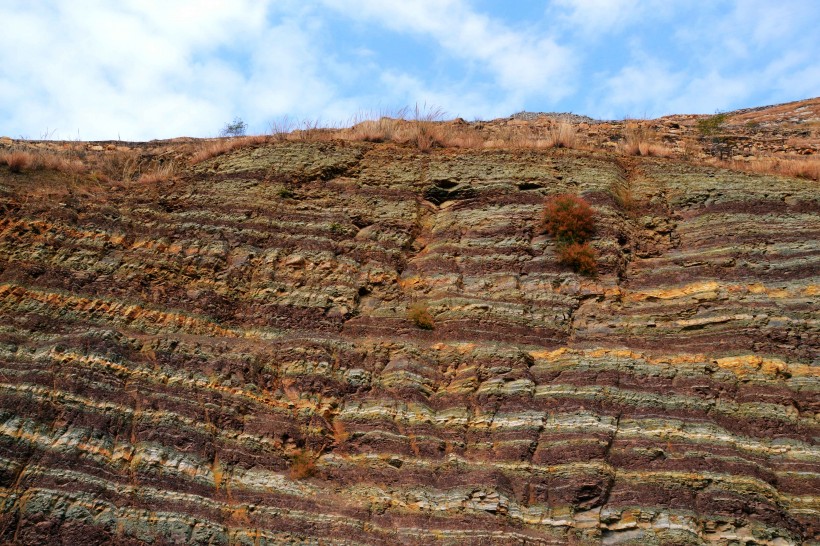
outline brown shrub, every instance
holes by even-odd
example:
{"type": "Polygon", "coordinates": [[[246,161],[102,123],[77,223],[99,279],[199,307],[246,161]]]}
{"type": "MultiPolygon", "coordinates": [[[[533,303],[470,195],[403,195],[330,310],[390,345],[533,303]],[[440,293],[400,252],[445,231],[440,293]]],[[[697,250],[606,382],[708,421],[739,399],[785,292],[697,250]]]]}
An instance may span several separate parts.
{"type": "Polygon", "coordinates": [[[559,263],[570,266],[577,272],[583,275],[593,276],[597,273],[597,268],[595,252],[588,243],[573,243],[559,246],[558,251],[559,263]]]}
{"type": "Polygon", "coordinates": [[[15,151],[6,152],[0,155],[0,163],[5,164],[8,166],[11,172],[18,173],[33,166],[35,163],[35,156],[30,152],[22,150],[13,150],[15,151]]]}
{"type": "Polygon", "coordinates": [[[545,230],[562,243],[568,244],[585,242],[594,232],[595,224],[592,210],[589,204],[579,197],[568,194],[562,194],[554,197],[547,202],[544,209],[543,222],[545,230]]]}
{"type": "Polygon", "coordinates": [[[407,313],[408,319],[412,321],[418,328],[429,330],[434,329],[434,322],[426,304],[422,302],[416,302],[409,307],[407,313]]]}

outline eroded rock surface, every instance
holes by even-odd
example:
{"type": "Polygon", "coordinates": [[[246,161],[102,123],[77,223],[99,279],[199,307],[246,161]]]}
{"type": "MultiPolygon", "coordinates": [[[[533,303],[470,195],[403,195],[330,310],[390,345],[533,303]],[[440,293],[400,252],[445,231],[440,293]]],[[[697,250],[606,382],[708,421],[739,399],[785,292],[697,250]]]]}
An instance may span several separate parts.
{"type": "Polygon", "coordinates": [[[33,173],[0,173],[0,540],[14,543],[141,544],[804,544],[817,540],[820,478],[818,431],[820,339],[820,192],[815,181],[732,172],[668,159],[623,159],[600,153],[573,151],[434,150],[426,154],[393,144],[281,142],[240,149],[197,165],[172,182],[107,186],[33,173]],[[562,191],[582,195],[595,207],[600,275],[592,280],[557,264],[555,243],[538,228],[544,199],[562,191]],[[406,311],[413,302],[423,302],[436,322],[433,331],[416,328],[406,311]],[[613,187],[627,185],[630,201],[613,198],[613,187]]]}

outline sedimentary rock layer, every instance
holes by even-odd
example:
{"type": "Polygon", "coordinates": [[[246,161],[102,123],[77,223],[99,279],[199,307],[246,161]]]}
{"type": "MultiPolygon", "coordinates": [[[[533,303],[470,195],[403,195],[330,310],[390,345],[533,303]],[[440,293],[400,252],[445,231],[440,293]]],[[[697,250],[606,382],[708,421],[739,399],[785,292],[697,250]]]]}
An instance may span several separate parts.
{"type": "Polygon", "coordinates": [[[241,149],[202,163],[170,182],[110,187],[43,174],[0,171],[0,538],[9,542],[276,544],[810,544],[820,531],[820,451],[816,446],[820,351],[820,194],[814,181],[731,172],[664,159],[625,159],[577,151],[418,151],[389,144],[285,141],[241,149]],[[538,226],[545,198],[561,192],[579,193],[596,209],[599,276],[581,277],[557,262],[555,243],[538,226]],[[419,329],[407,315],[412,303],[422,304],[434,319],[434,330],[419,329]]]}

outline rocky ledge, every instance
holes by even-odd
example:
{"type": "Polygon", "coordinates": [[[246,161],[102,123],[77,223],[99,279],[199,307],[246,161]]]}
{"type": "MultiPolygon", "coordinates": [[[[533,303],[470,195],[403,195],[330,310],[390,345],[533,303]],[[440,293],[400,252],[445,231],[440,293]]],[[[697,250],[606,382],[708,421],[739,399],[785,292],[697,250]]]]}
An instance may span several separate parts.
{"type": "Polygon", "coordinates": [[[176,177],[154,183],[113,183],[54,172],[0,172],[0,538],[8,543],[150,544],[812,544],[820,531],[820,451],[817,446],[820,373],[820,194],[816,181],[731,171],[675,159],[635,157],[579,150],[419,150],[391,143],[284,141],[251,144],[181,170],[176,177]],[[557,262],[555,242],[539,226],[545,200],[558,193],[580,194],[595,209],[598,276],[582,277],[557,262]],[[433,329],[418,327],[407,310],[415,304],[430,315],[433,329]]]}

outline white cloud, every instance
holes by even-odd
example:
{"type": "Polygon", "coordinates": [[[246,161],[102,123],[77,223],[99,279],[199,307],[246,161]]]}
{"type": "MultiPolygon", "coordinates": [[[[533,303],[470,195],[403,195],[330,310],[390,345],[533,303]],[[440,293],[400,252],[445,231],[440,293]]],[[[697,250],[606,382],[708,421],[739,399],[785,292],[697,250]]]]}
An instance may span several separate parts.
{"type": "Polygon", "coordinates": [[[746,101],[789,100],[817,94],[820,85],[818,13],[800,0],[738,0],[696,5],[658,0],[555,0],[540,18],[524,19],[514,5],[489,8],[498,14],[482,13],[471,0],[127,0],[46,0],[35,2],[8,0],[0,2],[0,50],[7,53],[0,64],[0,135],[37,137],[56,128],[55,137],[94,139],[134,139],[212,135],[238,114],[256,131],[265,130],[267,122],[283,115],[329,122],[346,121],[357,112],[426,102],[456,116],[486,118],[507,115],[521,108],[554,109],[567,108],[597,116],[704,111],[747,105],[746,101]],[[398,59],[384,57],[393,50],[386,39],[419,46],[398,59]]]}
{"type": "Polygon", "coordinates": [[[16,105],[0,114],[0,132],[36,137],[47,128],[57,129],[55,137],[77,137],[99,139],[117,138],[134,139],[216,134],[222,124],[237,115],[272,116],[304,108],[317,108],[332,93],[318,65],[324,55],[312,47],[311,26],[288,22],[271,27],[268,23],[269,3],[251,0],[207,1],[182,0],[171,2],[133,0],[115,3],[99,0],[63,2],[3,4],[0,8],[0,20],[5,21],[0,46],[5,51],[16,51],[22,54],[6,56],[0,68],[0,103],[16,105]]]}
{"type": "Polygon", "coordinates": [[[657,0],[555,0],[548,9],[548,13],[569,31],[574,31],[591,36],[601,37],[605,34],[613,32],[621,32],[630,26],[638,22],[645,23],[651,19],[670,14],[673,8],[670,2],[657,0]]]}
{"type": "Polygon", "coordinates": [[[375,22],[397,32],[412,33],[429,37],[449,56],[472,64],[489,72],[497,86],[519,102],[528,96],[537,95],[555,101],[567,96],[573,88],[575,72],[575,53],[569,48],[559,44],[542,29],[513,29],[496,20],[472,10],[467,2],[460,0],[421,0],[410,2],[399,0],[324,0],[324,4],[354,19],[375,22]]]}
{"type": "Polygon", "coordinates": [[[637,39],[633,40],[629,61],[612,73],[604,74],[597,94],[602,98],[595,105],[605,117],[620,117],[626,114],[655,116],[672,113],[704,113],[815,96],[820,88],[820,69],[816,57],[820,41],[815,30],[818,19],[816,10],[800,9],[801,3],[787,0],[774,4],[757,0],[745,0],[722,4],[691,14],[672,33],[672,50],[656,51],[655,44],[643,44],[637,39]]]}

